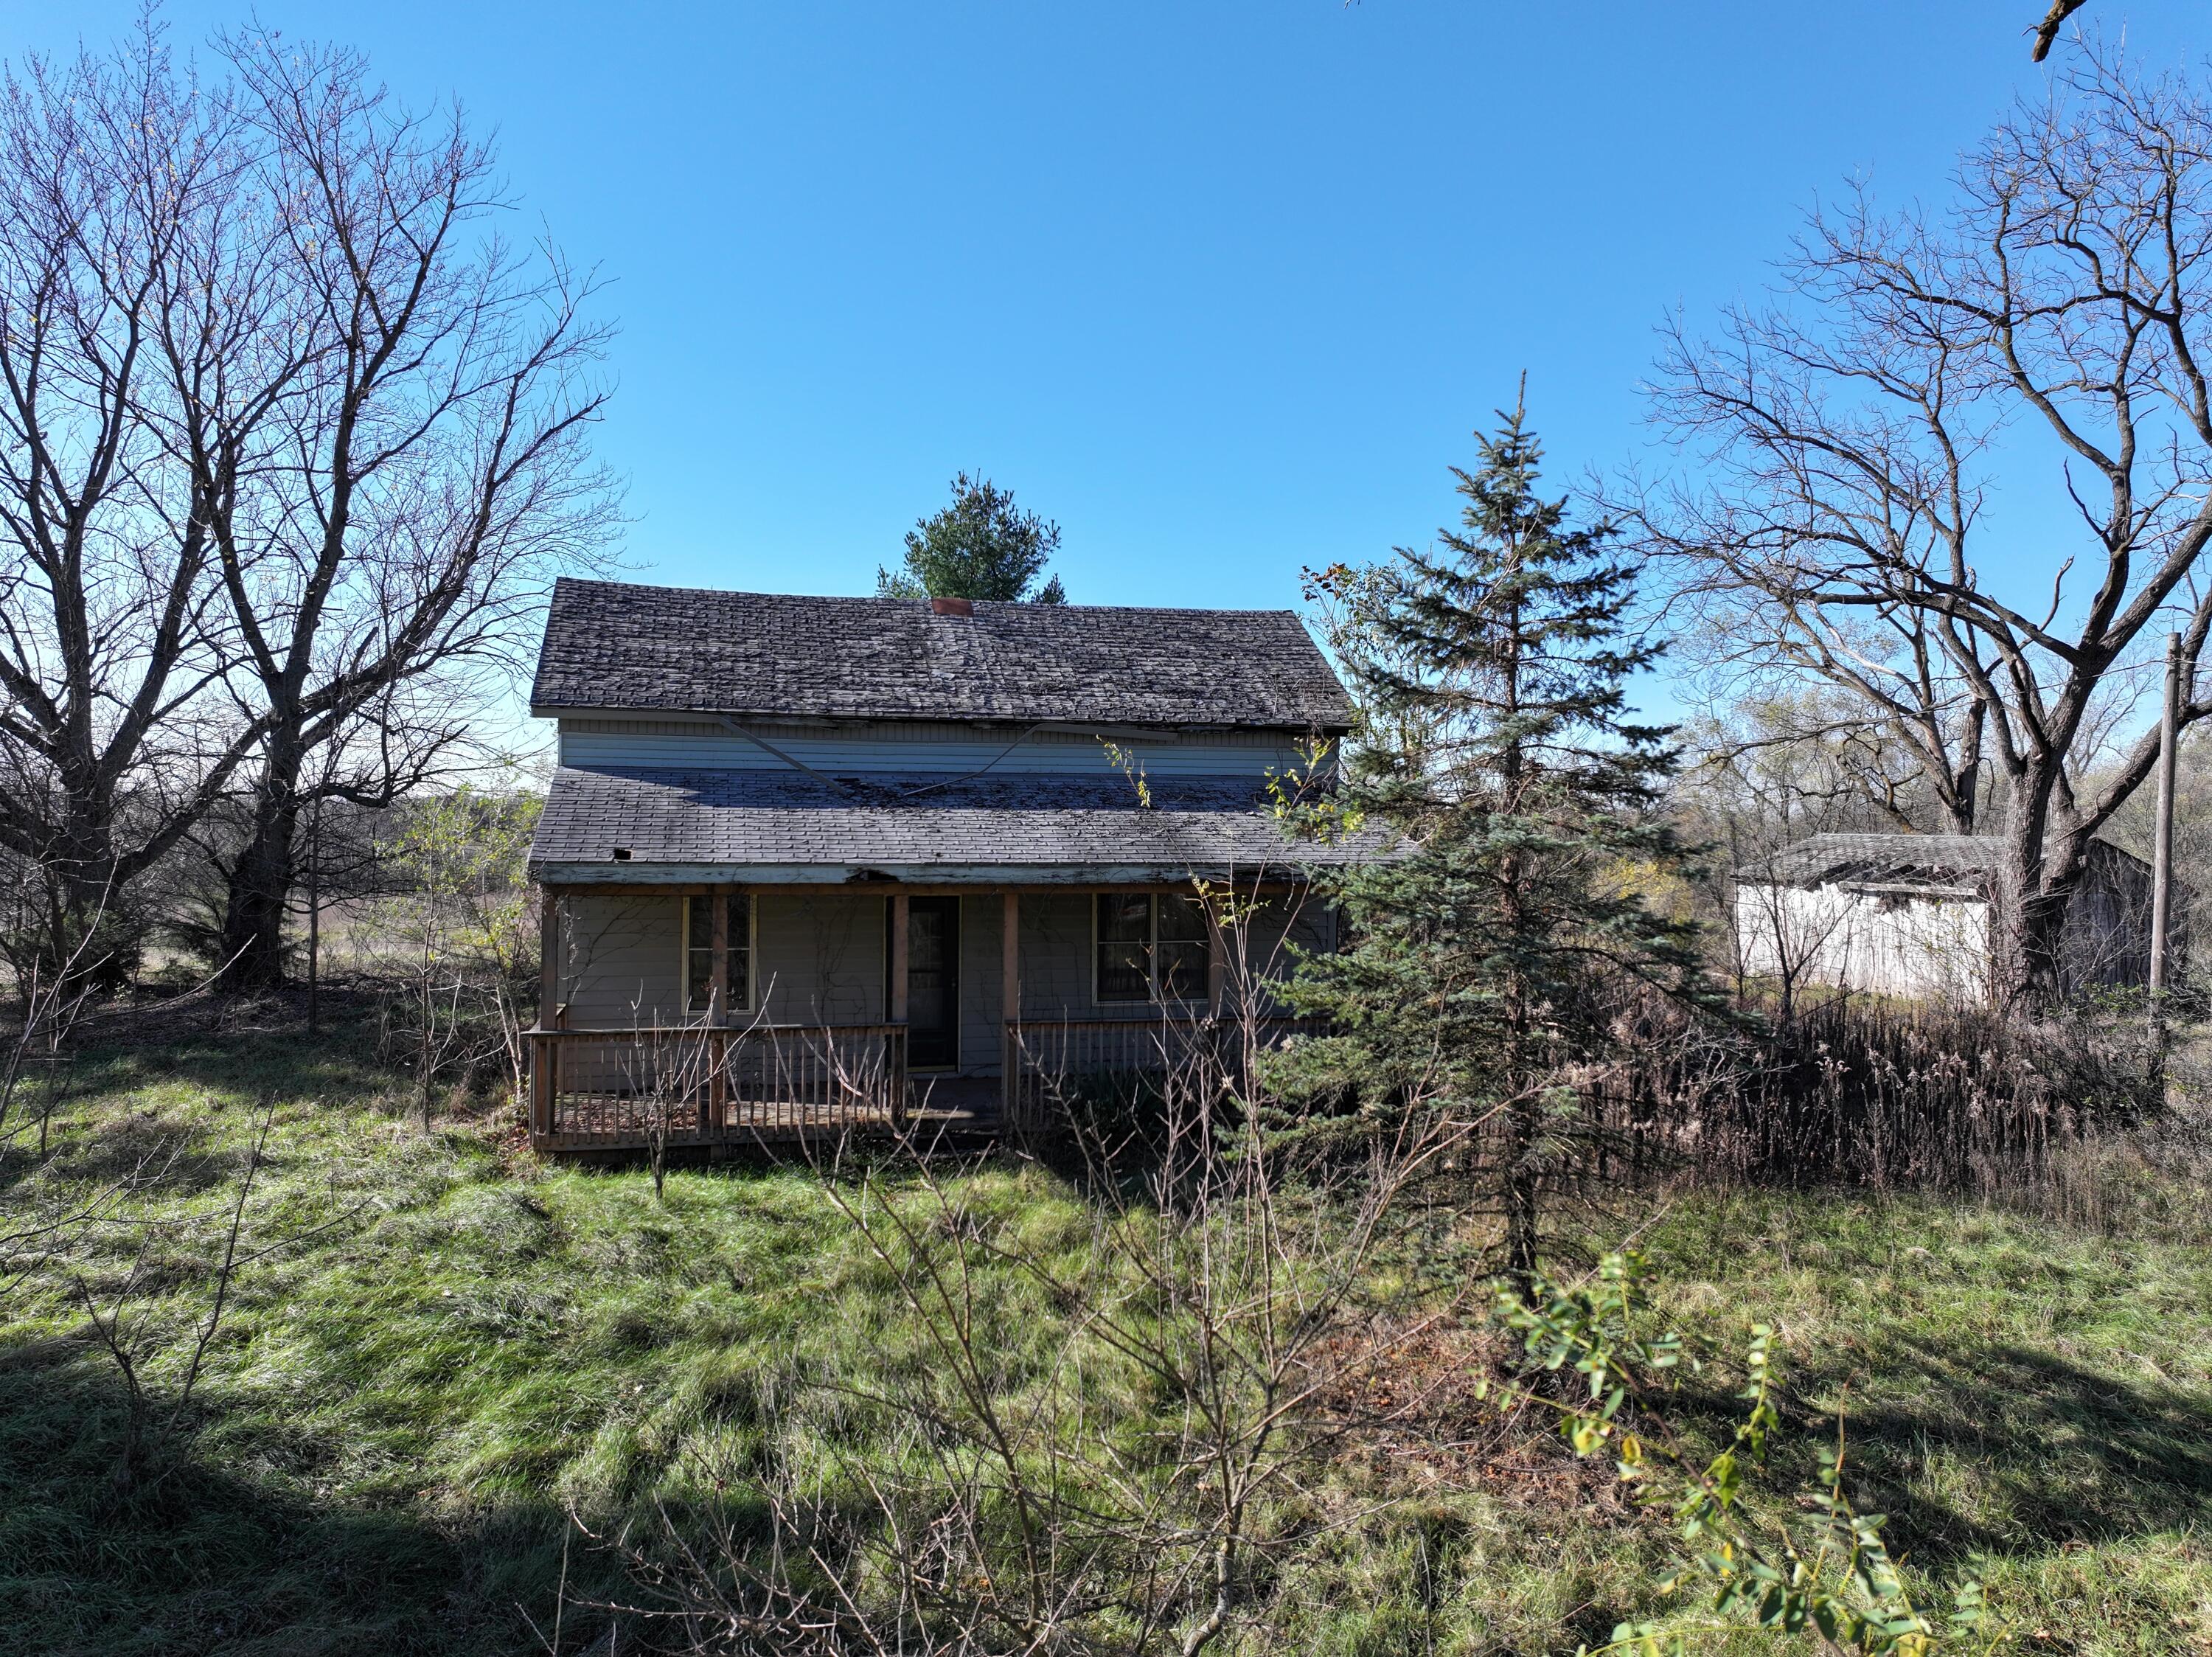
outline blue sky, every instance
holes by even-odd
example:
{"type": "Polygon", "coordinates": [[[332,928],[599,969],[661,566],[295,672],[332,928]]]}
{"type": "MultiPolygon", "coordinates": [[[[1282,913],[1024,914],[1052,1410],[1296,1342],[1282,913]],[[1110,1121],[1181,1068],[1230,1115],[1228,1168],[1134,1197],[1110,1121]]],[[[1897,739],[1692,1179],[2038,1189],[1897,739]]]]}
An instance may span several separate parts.
{"type": "MultiPolygon", "coordinates": [[[[499,142],[526,220],[605,277],[619,390],[600,451],[629,482],[629,564],[646,580],[822,593],[862,593],[957,469],[981,469],[1064,527],[1061,573],[1078,602],[1295,605],[1301,565],[1372,557],[1429,534],[1452,510],[1447,472],[1525,369],[1557,480],[1632,458],[1648,445],[1635,390],[1668,307],[1698,317],[1757,286],[1814,192],[1863,170],[1892,198],[1939,192],[1949,163],[2018,90],[2040,85],[2024,35],[2044,2],[1516,5],[1437,0],[1283,0],[1238,4],[531,5],[265,0],[264,23],[360,46],[409,100],[459,95],[499,142]]],[[[2212,9],[2179,0],[2094,0],[2087,16],[2154,63],[2180,64],[2212,47],[2212,9]]],[[[0,7],[0,52],[106,40],[128,24],[127,0],[0,7]]],[[[181,44],[245,16],[244,6],[187,3],[167,11],[181,44]]]]}

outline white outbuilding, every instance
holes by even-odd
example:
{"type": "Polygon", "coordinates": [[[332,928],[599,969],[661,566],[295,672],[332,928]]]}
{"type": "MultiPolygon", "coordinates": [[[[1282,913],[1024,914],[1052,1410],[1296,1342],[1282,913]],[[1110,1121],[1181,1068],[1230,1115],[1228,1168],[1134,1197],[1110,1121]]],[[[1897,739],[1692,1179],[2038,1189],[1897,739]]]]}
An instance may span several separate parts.
{"type": "MultiPolygon", "coordinates": [[[[1919,998],[1972,1002],[1986,999],[1990,990],[1995,898],[2002,874],[2004,843],[1997,837],[1832,832],[1812,837],[1736,871],[1735,930],[1743,969],[1747,976],[1919,998]]],[[[2100,840],[2092,844],[2087,874],[2069,916],[2063,959],[2069,986],[2140,984],[2148,980],[2152,874],[2147,862],[2100,840]]]]}

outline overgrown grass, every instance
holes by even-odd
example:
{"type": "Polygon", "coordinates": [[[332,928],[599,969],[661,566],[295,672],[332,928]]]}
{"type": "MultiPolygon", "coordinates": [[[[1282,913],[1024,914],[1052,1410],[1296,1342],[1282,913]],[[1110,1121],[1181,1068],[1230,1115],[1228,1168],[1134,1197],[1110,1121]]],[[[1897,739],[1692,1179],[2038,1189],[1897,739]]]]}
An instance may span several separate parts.
{"type": "MultiPolygon", "coordinates": [[[[2090,1230],[2001,1209],[1920,1199],[1738,1194],[1686,1203],[1656,1230],[1654,1252],[1673,1315],[1685,1329],[1762,1319],[1779,1327],[1805,1438],[1844,1433],[1863,1506],[1888,1514],[1891,1544],[1924,1572],[1961,1571],[1984,1556],[1997,1623],[2030,1648],[2100,1653],[2212,1651],[2212,1257],[2201,1191],[2139,1191],[2106,1206],[2106,1226],[2090,1230]]],[[[2108,1174],[2152,1184],[2175,1173],[2124,1157],[2108,1174]]]]}
{"type": "MultiPolygon", "coordinates": [[[[112,1295],[131,1268],[143,1228],[104,1227],[0,1307],[0,1625],[12,1650],[93,1653],[510,1652],[538,1649],[563,1575],[583,1597],[611,1586],[599,1557],[568,1542],[567,1509],[616,1525],[659,1495],[744,1504],[743,1488],[701,1489],[699,1469],[739,1467],[777,1434],[793,1392],[821,1380],[892,1394],[927,1361],[882,1270],[805,1168],[678,1170],[658,1205],[645,1173],[541,1167],[465,1124],[425,1137],[358,1045],[265,1035],[95,1054],[57,1123],[58,1166],[0,1167],[0,1199],[21,1212],[58,1184],[92,1189],[156,1154],[174,1159],[163,1185],[126,1214],[163,1224],[152,1246],[149,1386],[172,1386],[260,1100],[278,1100],[270,1155],[247,1215],[253,1246],[300,1240],[247,1267],[169,1475],[132,1491],[113,1486],[124,1396],[71,1287],[112,1295]]],[[[1980,1206],[1824,1196],[1703,1196],[1676,1201],[1647,1231],[1669,1314],[1719,1362],[1682,1405],[1692,1430],[1729,1418],[1727,1356],[1754,1319],[1778,1325],[1800,1441],[1771,1477],[1782,1501],[1841,1410],[1862,1494],[1916,1571],[1950,1576],[1985,1554],[1996,1615],[2024,1650],[2105,1654],[2212,1651],[2212,1234],[2191,1192],[2106,1204],[2095,1228],[1980,1206]]],[[[1546,1452],[1501,1456],[1442,1435],[1418,1454],[1389,1446],[1326,1471],[1316,1537],[1289,1567],[1273,1645],[1302,1652],[1553,1652],[1666,1607],[1653,1587],[1675,1554],[1664,1527],[1546,1452]]],[[[1038,1168],[1006,1161],[961,1173],[961,1197],[1039,1252],[1079,1253],[1091,1233],[1081,1194],[1038,1168]]],[[[1010,1379],[1058,1313],[1026,1276],[988,1276],[980,1296],[1010,1379]]],[[[572,1609],[562,1648],[579,1651],[604,1623],[572,1609]]]]}

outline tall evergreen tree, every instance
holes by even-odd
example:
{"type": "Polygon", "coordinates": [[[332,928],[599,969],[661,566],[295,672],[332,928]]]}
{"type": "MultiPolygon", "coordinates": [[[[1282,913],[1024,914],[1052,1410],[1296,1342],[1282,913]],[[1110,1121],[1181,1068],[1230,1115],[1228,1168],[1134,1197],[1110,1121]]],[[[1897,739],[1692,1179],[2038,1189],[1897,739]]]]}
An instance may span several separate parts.
{"type": "Polygon", "coordinates": [[[1314,962],[1291,992],[1304,1010],[1330,1016],[1336,1033],[1308,1047],[1286,1077],[1294,1090],[1347,1089],[1370,1106],[1431,1107],[1485,1124],[1483,1160],[1504,1220],[1506,1270],[1525,1286],[1536,1267],[1546,1194],[1589,1148],[1568,1075],[1613,1051],[1613,1016],[1628,980],[1705,1000],[1691,926],[1656,911],[1641,895],[1654,874],[1680,868],[1686,850],[1650,809],[1674,760],[1666,728],[1633,722],[1625,682],[1657,653],[1627,633],[1634,570],[1607,554],[1610,526],[1570,526],[1564,503],[1537,495],[1540,448],[1519,406],[1482,446],[1475,471],[1455,469],[1462,518],[1429,552],[1401,549],[1383,566],[1329,570],[1317,579],[1337,603],[1335,639],[1362,720],[1332,812],[1381,819],[1407,841],[1409,856],[1343,874],[1333,891],[1352,924],[1351,947],[1314,962]]]}
{"type": "Polygon", "coordinates": [[[921,520],[907,534],[902,570],[878,569],[879,597],[950,597],[1060,604],[1066,593],[1057,575],[1036,585],[1060,541],[1058,525],[1017,507],[1012,492],[963,472],[953,480],[951,504],[921,520]]]}

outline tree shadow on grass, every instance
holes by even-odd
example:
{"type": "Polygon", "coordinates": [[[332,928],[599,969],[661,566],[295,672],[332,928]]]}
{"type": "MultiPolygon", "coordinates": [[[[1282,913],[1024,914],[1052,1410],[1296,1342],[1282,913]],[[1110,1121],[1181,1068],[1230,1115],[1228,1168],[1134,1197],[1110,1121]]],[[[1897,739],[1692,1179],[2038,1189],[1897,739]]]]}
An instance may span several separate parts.
{"type": "Polygon", "coordinates": [[[311,1037],[303,1027],[295,1031],[202,1037],[156,1046],[88,1051],[87,1063],[103,1063],[114,1075],[113,1085],[144,1085],[161,1081],[181,1081],[216,1093],[249,1099],[272,1093],[287,1101],[324,1095],[334,1099],[357,1097],[393,1084],[396,1073],[378,1063],[373,1033],[360,1028],[330,1028],[311,1037]]]}
{"type": "Polygon", "coordinates": [[[1845,1409],[1854,1500],[1890,1515],[1886,1532],[1894,1547],[1928,1563],[1957,1561],[1972,1553],[2124,1541],[2156,1532],[2212,1527],[2212,1400],[2187,1388],[2125,1380],[2075,1364],[2047,1350],[2008,1344],[1951,1352],[1911,1342],[1901,1348],[1918,1381],[1914,1403],[1880,1400],[1845,1409]],[[1931,1487],[1963,1482],[1972,1484],[1972,1508],[1931,1487]]]}
{"type": "MultiPolygon", "coordinates": [[[[302,1465],[318,1454],[311,1441],[220,1465],[191,1442],[156,1464],[161,1476],[125,1493],[114,1482],[126,1408],[119,1385],[97,1358],[73,1342],[0,1350],[0,1642],[11,1650],[143,1657],[368,1652],[448,1657],[543,1650],[520,1607],[548,1627],[562,1573],[565,1516],[552,1502],[508,1503],[451,1523],[431,1524],[396,1502],[387,1509],[315,1499],[302,1465]]],[[[596,1632],[591,1617],[569,1616],[562,1649],[578,1652],[596,1632]]],[[[220,1422],[204,1422],[200,1446],[220,1422]]]]}

